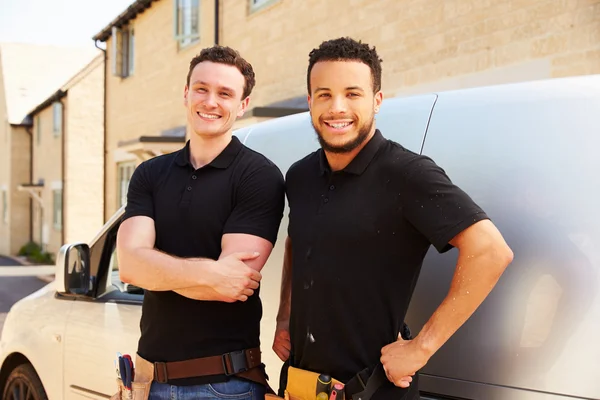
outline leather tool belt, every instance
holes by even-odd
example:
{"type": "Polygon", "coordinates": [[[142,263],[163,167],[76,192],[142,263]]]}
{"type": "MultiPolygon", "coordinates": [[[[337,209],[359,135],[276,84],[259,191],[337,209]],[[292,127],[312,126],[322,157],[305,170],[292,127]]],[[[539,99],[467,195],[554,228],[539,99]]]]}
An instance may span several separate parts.
{"type": "Polygon", "coordinates": [[[111,397],[111,400],[147,400],[149,395],[152,381],[166,384],[169,380],[214,375],[237,376],[264,385],[268,394],[273,392],[267,381],[267,377],[261,359],[261,353],[259,348],[236,351],[217,356],[206,357],[174,362],[150,362],[137,355],[135,361],[135,377],[128,388],[121,379],[117,377],[117,393],[111,397]]]}
{"type": "Polygon", "coordinates": [[[253,348],[251,349],[236,351],[217,356],[213,356],[173,362],[154,362],[154,381],[161,383],[167,383],[169,380],[176,379],[197,377],[211,375],[218,375],[235,376],[247,379],[266,386],[269,391],[269,387],[261,360],[261,353],[260,348],[253,348]]]}
{"type": "Polygon", "coordinates": [[[117,378],[117,392],[109,400],[147,400],[149,396],[151,385],[154,378],[153,364],[136,354],[135,358],[134,369],[135,373],[131,385],[127,387],[128,382],[124,382],[121,378],[117,378]]]}

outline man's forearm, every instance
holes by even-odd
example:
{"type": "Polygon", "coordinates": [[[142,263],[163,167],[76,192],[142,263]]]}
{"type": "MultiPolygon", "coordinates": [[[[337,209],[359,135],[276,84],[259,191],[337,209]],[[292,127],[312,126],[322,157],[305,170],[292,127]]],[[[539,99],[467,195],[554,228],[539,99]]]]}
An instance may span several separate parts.
{"type": "Polygon", "coordinates": [[[208,259],[186,259],[172,256],[154,249],[118,250],[118,256],[120,268],[120,277],[123,282],[132,284],[148,290],[159,291],[175,290],[201,286],[206,283],[201,279],[208,277],[210,267],[215,261],[208,259]]]}
{"type": "Polygon", "coordinates": [[[285,324],[289,323],[290,316],[291,310],[291,280],[282,278],[282,281],[280,299],[280,304],[277,316],[277,322],[278,324],[282,323],[285,324]]]}
{"type": "Polygon", "coordinates": [[[213,301],[223,301],[222,295],[221,295],[212,288],[208,286],[202,286],[200,287],[194,287],[178,289],[172,290],[175,292],[183,296],[194,300],[213,301]]]}
{"type": "Polygon", "coordinates": [[[292,275],[292,255],[291,240],[288,236],[286,239],[282,272],[282,277],[280,293],[280,304],[277,319],[278,324],[282,323],[285,324],[289,323],[291,308],[292,275]]]}
{"type": "Polygon", "coordinates": [[[467,320],[481,304],[494,287],[508,263],[504,257],[499,256],[494,252],[490,252],[477,256],[468,256],[464,254],[459,255],[458,262],[448,295],[446,297],[425,325],[415,340],[427,357],[431,357],[467,320]]]}

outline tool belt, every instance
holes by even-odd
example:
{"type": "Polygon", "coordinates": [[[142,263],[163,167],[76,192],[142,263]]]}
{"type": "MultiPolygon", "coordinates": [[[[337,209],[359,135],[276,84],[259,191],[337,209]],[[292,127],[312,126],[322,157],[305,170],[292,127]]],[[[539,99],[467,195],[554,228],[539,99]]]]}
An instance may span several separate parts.
{"type": "Polygon", "coordinates": [[[265,396],[268,398],[291,400],[326,400],[332,398],[331,392],[336,392],[335,400],[344,400],[343,385],[340,381],[325,375],[289,366],[287,370],[287,383],[283,393],[283,397],[273,396],[265,396]]]}
{"type": "Polygon", "coordinates": [[[118,391],[110,400],[147,400],[152,382],[166,383],[170,380],[213,375],[223,375],[240,377],[264,385],[268,393],[274,393],[267,381],[267,377],[261,359],[261,353],[259,347],[245,350],[236,351],[217,356],[213,356],[173,362],[150,362],[137,355],[135,363],[135,374],[130,388],[126,387],[121,378],[117,378],[118,391]]]}
{"type": "Polygon", "coordinates": [[[272,398],[290,400],[363,400],[369,400],[378,389],[388,381],[382,365],[378,364],[375,368],[367,368],[356,375],[345,384],[338,380],[325,375],[314,372],[293,367],[288,367],[287,374],[287,383],[283,392],[283,397],[273,396],[267,396],[267,398],[272,398]]]}
{"type": "Polygon", "coordinates": [[[109,400],[147,400],[149,396],[151,384],[154,379],[154,368],[152,363],[144,359],[137,354],[135,358],[134,368],[135,372],[130,387],[127,388],[128,382],[124,382],[121,378],[117,378],[117,392],[109,400]]]}
{"type": "MultiPolygon", "coordinates": [[[[321,400],[345,400],[369,400],[381,386],[389,382],[381,363],[378,363],[359,372],[348,381],[345,384],[337,380],[315,372],[300,369],[291,366],[287,367],[287,378],[284,385],[283,394],[281,388],[279,394],[284,396],[277,398],[288,400],[320,400],[319,393],[323,392],[327,395],[321,400]],[[323,378],[328,378],[328,382],[322,382],[323,378]],[[336,386],[340,389],[335,391],[336,386]]],[[[400,331],[401,337],[406,340],[412,340],[412,335],[408,326],[404,323],[400,331]]]]}
{"type": "Polygon", "coordinates": [[[236,351],[217,356],[213,356],[173,362],[154,362],[154,380],[160,383],[167,383],[168,380],[213,375],[237,376],[268,386],[261,361],[261,352],[259,348],[255,348],[244,350],[236,351]]]}

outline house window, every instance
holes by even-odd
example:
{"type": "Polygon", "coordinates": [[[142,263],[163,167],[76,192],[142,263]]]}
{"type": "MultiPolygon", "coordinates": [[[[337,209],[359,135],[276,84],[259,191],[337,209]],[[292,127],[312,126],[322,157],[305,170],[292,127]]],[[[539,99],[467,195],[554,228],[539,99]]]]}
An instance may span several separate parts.
{"type": "Polygon", "coordinates": [[[249,4],[250,12],[254,12],[259,10],[279,0],[249,0],[249,4]]]}
{"type": "Polygon", "coordinates": [[[54,137],[59,137],[62,132],[62,124],[63,106],[61,102],[56,102],[54,103],[53,104],[53,133],[54,137]]]}
{"type": "Polygon", "coordinates": [[[53,224],[55,229],[60,230],[62,229],[63,201],[62,196],[62,189],[56,189],[52,191],[53,195],[53,224]]]}
{"type": "Polygon", "coordinates": [[[37,145],[40,145],[41,143],[41,120],[39,114],[37,116],[36,114],[35,121],[36,135],[37,145]]]}
{"type": "Polygon", "coordinates": [[[127,199],[127,192],[129,185],[130,180],[133,173],[136,167],[135,162],[127,162],[123,163],[119,163],[118,166],[118,201],[118,206],[121,207],[126,203],[127,199]]]}
{"type": "Polygon", "coordinates": [[[199,0],[174,0],[174,32],[175,38],[179,43],[179,47],[185,47],[199,40],[199,0]]]}
{"type": "Polygon", "coordinates": [[[3,223],[7,224],[8,222],[8,206],[7,191],[3,189],[2,194],[2,219],[3,223]]]}
{"type": "Polygon", "coordinates": [[[125,78],[133,74],[134,68],[134,56],[135,52],[134,39],[134,28],[128,25],[119,28],[112,26],[112,72],[114,76],[125,78]]]}

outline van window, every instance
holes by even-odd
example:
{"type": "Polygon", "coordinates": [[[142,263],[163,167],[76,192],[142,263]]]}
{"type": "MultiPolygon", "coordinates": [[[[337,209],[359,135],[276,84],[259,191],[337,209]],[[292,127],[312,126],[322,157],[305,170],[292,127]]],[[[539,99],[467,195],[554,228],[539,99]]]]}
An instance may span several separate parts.
{"type": "Polygon", "coordinates": [[[385,138],[392,140],[400,144],[404,147],[416,153],[420,153],[432,109],[435,103],[437,95],[432,94],[404,98],[400,97],[388,99],[384,99],[380,111],[376,116],[376,126],[381,132],[385,138]]]}
{"type": "Polygon", "coordinates": [[[244,144],[256,151],[264,155],[277,165],[284,175],[292,164],[320,147],[309,118],[308,113],[303,113],[279,118],[258,124],[250,128],[244,144]]]}

